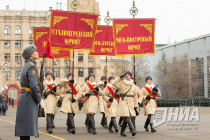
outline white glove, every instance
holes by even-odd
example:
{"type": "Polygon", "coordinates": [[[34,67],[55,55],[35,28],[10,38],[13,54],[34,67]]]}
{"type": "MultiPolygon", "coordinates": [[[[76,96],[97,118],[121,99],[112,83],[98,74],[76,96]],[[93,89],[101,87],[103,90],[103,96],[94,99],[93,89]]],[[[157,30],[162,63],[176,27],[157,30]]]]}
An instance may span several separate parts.
{"type": "Polygon", "coordinates": [[[45,105],[43,99],[42,99],[40,103],[41,107],[41,108],[45,108],[45,105]]]}

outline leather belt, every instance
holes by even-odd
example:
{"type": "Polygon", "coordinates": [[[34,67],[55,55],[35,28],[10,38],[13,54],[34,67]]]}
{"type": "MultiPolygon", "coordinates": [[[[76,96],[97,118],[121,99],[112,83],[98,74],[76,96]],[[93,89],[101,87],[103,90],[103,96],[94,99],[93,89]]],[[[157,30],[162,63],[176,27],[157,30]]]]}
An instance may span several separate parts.
{"type": "Polygon", "coordinates": [[[134,97],[134,95],[125,95],[125,97],[134,97]]]}
{"type": "Polygon", "coordinates": [[[28,92],[32,90],[28,87],[21,87],[21,92],[28,92]]]}

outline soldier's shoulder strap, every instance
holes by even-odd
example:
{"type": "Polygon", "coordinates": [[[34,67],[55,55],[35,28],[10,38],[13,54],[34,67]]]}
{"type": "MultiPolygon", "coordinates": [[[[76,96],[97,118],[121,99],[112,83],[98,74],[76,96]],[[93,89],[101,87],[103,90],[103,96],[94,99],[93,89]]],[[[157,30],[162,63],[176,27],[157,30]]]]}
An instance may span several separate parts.
{"type": "Polygon", "coordinates": [[[30,61],[28,62],[32,65],[36,65],[30,61]]]}
{"type": "Polygon", "coordinates": [[[129,89],[127,89],[129,90],[124,93],[127,94],[129,92],[133,85],[131,85],[129,89]]]}
{"type": "Polygon", "coordinates": [[[29,65],[28,66],[25,70],[25,77],[28,84],[29,84],[28,77],[27,78],[27,73],[28,69],[32,66],[35,66],[34,68],[38,69],[36,67],[30,60],[29,62],[29,65]]]}

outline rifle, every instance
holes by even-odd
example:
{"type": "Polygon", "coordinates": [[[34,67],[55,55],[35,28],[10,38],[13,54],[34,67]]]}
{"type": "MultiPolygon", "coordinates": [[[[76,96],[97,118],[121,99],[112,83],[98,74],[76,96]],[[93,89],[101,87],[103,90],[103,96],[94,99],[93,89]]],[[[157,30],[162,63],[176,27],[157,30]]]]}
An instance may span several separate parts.
{"type": "MultiPolygon", "coordinates": [[[[150,97],[153,93],[154,95],[153,90],[155,88],[153,88],[151,92],[150,91],[149,95],[150,97]]],[[[145,100],[144,103],[146,106],[148,104],[149,100],[145,100]]],[[[156,88],[158,88],[159,84],[154,87],[156,88]]]]}
{"type": "MultiPolygon", "coordinates": [[[[49,94],[54,94],[56,96],[53,90],[54,89],[50,89],[49,91],[44,92],[43,96],[44,98],[45,100],[49,94]]],[[[56,87],[56,88],[60,86],[60,84],[58,84],[57,86],[53,86],[56,87]]],[[[52,86],[52,88],[53,88],[53,87],[52,86]]]]}
{"type": "MultiPolygon", "coordinates": [[[[118,91],[117,89],[116,89],[114,94],[113,94],[111,98],[114,99],[118,91]]],[[[109,101],[108,105],[107,103],[107,108],[111,108],[110,107],[112,103],[112,102],[109,101]]]]}
{"type": "MultiPolygon", "coordinates": [[[[43,69],[44,65],[44,60],[46,57],[46,53],[44,53],[43,56],[43,61],[41,65],[40,72],[40,77],[39,81],[40,81],[39,83],[40,93],[42,97],[42,93],[44,89],[43,81],[44,79],[44,73],[43,69]]],[[[38,109],[38,117],[45,117],[44,109],[40,107],[42,106],[39,104],[38,109]]]]}
{"type": "MultiPolygon", "coordinates": [[[[82,102],[84,104],[85,101],[89,98],[89,96],[85,96],[82,100],[82,102]]],[[[91,95],[93,93],[95,92],[95,89],[94,90],[90,90],[87,94],[91,95]]],[[[99,88],[100,87],[103,86],[103,84],[96,86],[99,88]]],[[[95,87],[96,88],[96,87],[95,87]]]]}

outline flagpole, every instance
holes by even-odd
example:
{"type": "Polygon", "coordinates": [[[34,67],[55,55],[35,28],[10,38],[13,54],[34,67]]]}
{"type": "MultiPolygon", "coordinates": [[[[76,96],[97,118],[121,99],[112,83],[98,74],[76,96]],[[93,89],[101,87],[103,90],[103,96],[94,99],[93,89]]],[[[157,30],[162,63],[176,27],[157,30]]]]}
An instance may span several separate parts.
{"type": "MultiPolygon", "coordinates": [[[[107,12],[107,15],[104,19],[104,20],[107,25],[107,28],[108,26],[111,21],[111,17],[109,15],[109,9],[107,12]]],[[[105,75],[107,80],[108,67],[107,69],[107,60],[108,62],[107,57],[107,51],[106,54],[106,68],[105,75]]]]}
{"type": "MultiPolygon", "coordinates": [[[[133,0],[133,5],[131,9],[130,8],[130,13],[133,17],[133,21],[134,20],[136,15],[138,14],[138,10],[136,6],[135,8],[135,0],[133,0]]],[[[133,60],[133,67],[134,79],[134,83],[135,81],[135,55],[134,53],[133,60]]]]}
{"type": "MultiPolygon", "coordinates": [[[[78,9],[80,5],[78,0],[73,0],[70,5],[73,10],[74,8],[74,12],[76,12],[76,9],[78,9]]],[[[72,74],[74,77],[74,48],[73,50],[72,63],[72,74]]],[[[76,27],[76,24],[75,25],[76,27]]]]}

